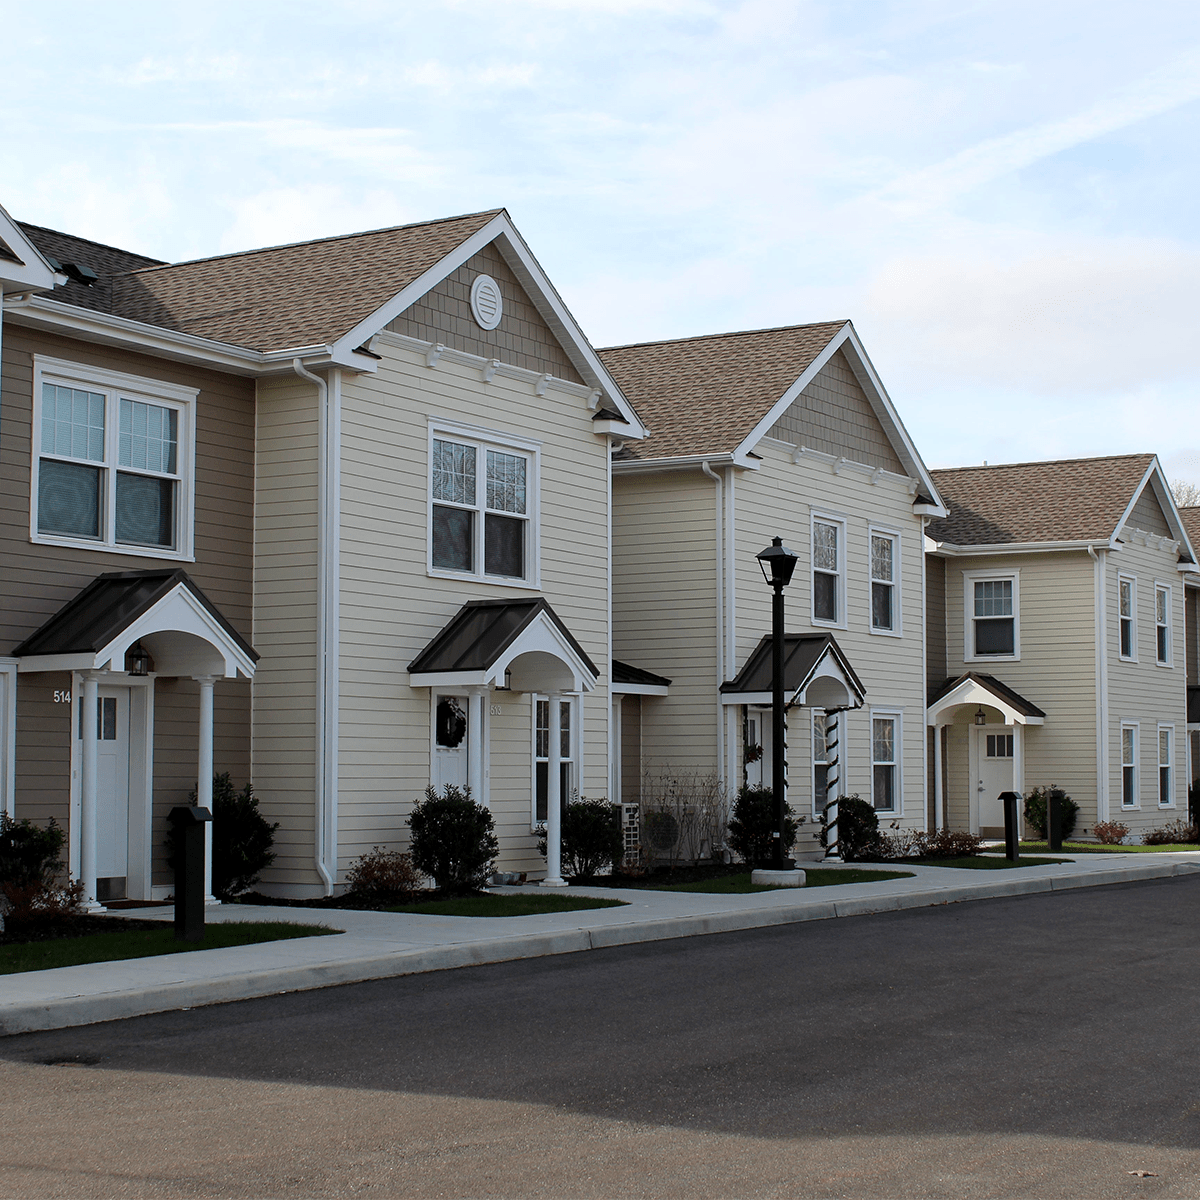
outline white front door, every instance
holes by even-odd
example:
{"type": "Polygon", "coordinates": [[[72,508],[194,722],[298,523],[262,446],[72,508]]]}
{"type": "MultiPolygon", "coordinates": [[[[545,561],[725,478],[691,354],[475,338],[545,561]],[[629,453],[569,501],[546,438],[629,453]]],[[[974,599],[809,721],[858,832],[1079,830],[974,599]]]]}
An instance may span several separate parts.
{"type": "Polygon", "coordinates": [[[129,848],[130,688],[100,688],[97,704],[98,767],[96,872],[99,879],[118,878],[124,880],[128,875],[129,848]]]}
{"type": "Polygon", "coordinates": [[[434,709],[434,760],[432,766],[432,784],[439,792],[449,784],[464,790],[469,785],[468,726],[470,706],[466,695],[456,696],[441,695],[437,697],[434,709]]]}
{"type": "Polygon", "coordinates": [[[1014,790],[1014,735],[1012,726],[989,725],[974,728],[977,740],[975,760],[977,765],[976,789],[978,800],[978,821],[980,836],[1002,837],[1004,833],[1004,818],[1003,805],[999,798],[1001,792],[1014,790]]]}

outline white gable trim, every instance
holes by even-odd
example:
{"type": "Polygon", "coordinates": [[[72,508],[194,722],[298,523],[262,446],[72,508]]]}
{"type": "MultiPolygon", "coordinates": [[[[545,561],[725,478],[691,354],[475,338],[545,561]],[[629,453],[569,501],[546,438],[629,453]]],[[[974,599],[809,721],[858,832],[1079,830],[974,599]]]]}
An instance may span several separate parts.
{"type": "Polygon", "coordinates": [[[52,289],[56,283],[66,283],[67,276],[55,272],[46,258],[28,238],[4,208],[0,205],[0,238],[22,262],[16,263],[0,257],[0,293],[52,289]]]}
{"type": "Polygon", "coordinates": [[[614,379],[602,363],[506,213],[502,212],[461,243],[411,283],[355,326],[336,343],[333,353],[345,355],[371,338],[460,266],[493,241],[497,242],[502,256],[514,272],[588,383],[603,392],[603,399],[615,406],[630,425],[630,431],[622,431],[622,436],[631,440],[645,438],[647,431],[614,379]]]}
{"type": "Polygon", "coordinates": [[[1006,724],[1042,725],[1046,722],[1044,718],[1021,713],[1001,696],[974,679],[966,679],[926,710],[926,726],[936,726],[949,723],[953,710],[962,706],[979,707],[987,706],[997,710],[1005,717],[1006,724]]]}
{"type": "Polygon", "coordinates": [[[1111,540],[1115,541],[1124,531],[1134,509],[1147,486],[1150,486],[1176,541],[1180,542],[1180,550],[1193,562],[1197,561],[1195,551],[1187,535],[1169,486],[1156,455],[1152,459],[1111,535],[1111,540]]]}
{"type": "Polygon", "coordinates": [[[847,360],[902,464],[926,494],[940,507],[945,508],[930,474],[873,367],[851,323],[847,322],[831,339],[815,360],[787,390],[760,421],[735,451],[735,457],[743,457],[754,448],[827,364],[839,349],[845,351],[847,360]]]}

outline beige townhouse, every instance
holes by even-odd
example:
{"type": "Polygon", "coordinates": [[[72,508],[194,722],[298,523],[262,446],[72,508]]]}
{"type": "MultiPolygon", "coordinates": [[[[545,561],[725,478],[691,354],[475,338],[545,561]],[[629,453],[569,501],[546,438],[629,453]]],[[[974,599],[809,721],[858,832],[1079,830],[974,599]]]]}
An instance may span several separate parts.
{"type": "Polygon", "coordinates": [[[404,845],[404,818],[427,784],[468,786],[495,814],[503,868],[540,871],[536,827],[561,794],[610,792],[610,446],[643,438],[645,429],[503,210],[172,265],[3,219],[3,422],[6,633],[14,650],[3,666],[4,806],[18,816],[55,817],[70,828],[73,869],[92,896],[161,897],[169,888],[163,851],[165,813],[214,769],[253,780],[268,818],[281,822],[267,889],[294,896],[331,892],[354,857],[376,845],[404,845]]]}
{"type": "Polygon", "coordinates": [[[755,556],[777,536],[800,557],[787,596],[788,801],[807,818],[797,853],[814,855],[817,822],[835,768],[839,795],[858,794],[872,802],[884,823],[922,828],[926,820],[924,527],[945,512],[935,486],[850,322],[832,322],[605,349],[602,359],[652,431],[646,439],[624,445],[614,457],[614,654],[661,678],[619,699],[621,799],[637,800],[642,774],[712,771],[730,796],[744,783],[771,784],[770,594],[755,556]]]}
{"type": "Polygon", "coordinates": [[[927,720],[935,741],[931,821],[989,836],[1003,834],[999,792],[1057,783],[1080,805],[1077,834],[1089,837],[1096,821],[1120,821],[1136,836],[1188,814],[1188,662],[1196,643],[1185,636],[1186,615],[1195,623],[1195,600],[1184,600],[1200,583],[1191,542],[1155,455],[1138,455],[935,470],[932,477],[950,513],[930,522],[927,533],[929,706],[927,720]]]}

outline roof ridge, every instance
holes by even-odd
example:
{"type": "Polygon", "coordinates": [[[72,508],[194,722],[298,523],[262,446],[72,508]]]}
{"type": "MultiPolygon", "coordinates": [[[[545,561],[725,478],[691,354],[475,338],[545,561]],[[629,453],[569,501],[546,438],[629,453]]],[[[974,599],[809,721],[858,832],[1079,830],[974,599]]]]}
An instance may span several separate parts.
{"type": "Polygon", "coordinates": [[[24,230],[32,229],[77,241],[121,254],[145,259],[152,263],[159,265],[171,265],[165,260],[160,260],[152,256],[133,251],[68,232],[38,225],[32,222],[19,221],[15,223],[24,230]]]}
{"type": "Polygon", "coordinates": [[[1123,455],[1111,455],[1049,460],[1030,460],[1011,463],[977,464],[958,467],[938,468],[930,469],[933,475],[964,471],[988,471],[1021,467],[1046,466],[1106,462],[1137,459],[1151,459],[1155,457],[1154,452],[1137,452],[1123,455]]]}
{"type": "Polygon", "coordinates": [[[823,326],[834,326],[839,327],[851,323],[849,318],[764,328],[729,331],[717,333],[617,345],[599,348],[598,352],[654,346],[659,346],[702,341],[758,334],[817,328],[823,326]]]}
{"type": "Polygon", "coordinates": [[[158,265],[138,269],[126,274],[138,274],[209,262],[223,261],[286,249],[345,241],[377,234],[437,225],[479,216],[494,217],[507,211],[504,207],[494,209],[379,228],[328,237],[306,239],[290,243],[286,243],[217,255],[212,255],[176,262],[165,262],[158,265]]]}

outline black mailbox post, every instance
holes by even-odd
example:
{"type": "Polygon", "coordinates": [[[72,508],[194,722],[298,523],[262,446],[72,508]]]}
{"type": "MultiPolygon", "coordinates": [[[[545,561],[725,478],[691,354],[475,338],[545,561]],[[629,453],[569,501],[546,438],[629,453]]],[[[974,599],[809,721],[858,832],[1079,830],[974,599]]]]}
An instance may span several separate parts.
{"type": "Polygon", "coordinates": [[[1007,859],[1014,862],[1019,861],[1018,820],[1017,805],[1021,798],[1020,794],[1014,791],[1001,792],[999,798],[1003,802],[1004,814],[1006,854],[1007,859]]]}
{"type": "Polygon", "coordinates": [[[170,811],[167,817],[175,832],[175,939],[197,943],[204,939],[205,918],[205,824],[212,821],[211,811],[206,808],[179,805],[170,811]]]}

